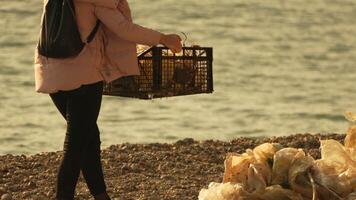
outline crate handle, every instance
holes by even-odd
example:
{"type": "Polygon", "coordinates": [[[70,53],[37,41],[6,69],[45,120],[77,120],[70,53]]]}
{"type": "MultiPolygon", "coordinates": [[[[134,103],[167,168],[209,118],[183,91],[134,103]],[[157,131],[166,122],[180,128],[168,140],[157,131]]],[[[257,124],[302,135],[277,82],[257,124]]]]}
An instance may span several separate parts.
{"type": "Polygon", "coordinates": [[[183,47],[187,46],[185,44],[185,43],[187,39],[187,35],[183,32],[181,32],[184,36],[185,38],[183,42],[183,47]]]}

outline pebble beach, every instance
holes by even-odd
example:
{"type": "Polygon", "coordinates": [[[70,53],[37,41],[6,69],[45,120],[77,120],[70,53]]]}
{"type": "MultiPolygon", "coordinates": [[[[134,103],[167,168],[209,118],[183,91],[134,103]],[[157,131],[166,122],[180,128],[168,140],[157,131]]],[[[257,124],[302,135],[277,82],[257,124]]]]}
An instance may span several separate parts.
{"type": "MultiPolygon", "coordinates": [[[[334,139],[342,143],[346,134],[329,133],[325,134],[312,134],[306,133],[280,137],[239,137],[229,141],[211,140],[195,140],[191,138],[187,138],[171,143],[159,143],[139,144],[125,143],[113,145],[103,149],[101,154],[107,190],[112,199],[123,200],[196,200],[201,189],[207,187],[210,182],[222,182],[225,156],[227,152],[243,153],[246,149],[251,148],[267,142],[278,143],[285,147],[303,148],[308,153],[315,158],[320,158],[319,139],[334,139]]],[[[45,152],[29,155],[18,155],[6,154],[0,156],[0,192],[1,200],[21,199],[36,200],[54,199],[57,170],[62,157],[63,151],[45,152]]],[[[76,190],[76,200],[88,200],[92,198],[81,173],[76,190]]]]}

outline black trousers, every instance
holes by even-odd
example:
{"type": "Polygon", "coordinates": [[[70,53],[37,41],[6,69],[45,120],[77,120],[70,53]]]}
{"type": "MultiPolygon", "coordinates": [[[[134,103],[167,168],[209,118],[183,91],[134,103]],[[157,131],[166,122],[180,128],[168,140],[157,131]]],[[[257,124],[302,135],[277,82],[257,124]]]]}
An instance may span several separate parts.
{"type": "Polygon", "coordinates": [[[49,94],[53,102],[65,119],[67,123],[67,127],[63,149],[63,157],[60,164],[57,176],[57,188],[56,199],[73,199],[78,178],[81,170],[90,192],[93,196],[99,194],[106,192],[106,187],[103,173],[100,152],[101,154],[100,145],[100,133],[97,124],[97,120],[100,110],[101,102],[102,98],[103,82],[101,81],[91,84],[83,85],[79,88],[67,91],[57,91],[59,92],[49,94]]]}

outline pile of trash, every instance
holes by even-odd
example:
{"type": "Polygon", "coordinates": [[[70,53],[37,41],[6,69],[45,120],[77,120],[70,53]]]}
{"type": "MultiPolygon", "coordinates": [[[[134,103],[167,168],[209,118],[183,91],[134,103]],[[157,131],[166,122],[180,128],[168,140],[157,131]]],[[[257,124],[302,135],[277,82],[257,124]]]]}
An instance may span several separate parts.
{"type": "MultiPolygon", "coordinates": [[[[316,160],[301,149],[291,148],[282,148],[278,143],[265,143],[254,148],[253,150],[248,149],[244,154],[228,153],[224,162],[225,168],[223,183],[210,182],[208,189],[202,189],[199,194],[199,200],[356,200],[356,125],[352,125],[349,129],[343,145],[335,140],[320,140],[321,159],[316,160]]],[[[354,121],[356,117],[348,112],[347,119],[354,121]]]]}

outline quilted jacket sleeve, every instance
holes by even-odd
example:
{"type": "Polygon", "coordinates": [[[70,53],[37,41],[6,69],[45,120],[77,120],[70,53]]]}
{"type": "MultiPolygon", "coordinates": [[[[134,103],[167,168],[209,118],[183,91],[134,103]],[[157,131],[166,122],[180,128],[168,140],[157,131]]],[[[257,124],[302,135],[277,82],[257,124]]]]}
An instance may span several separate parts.
{"type": "Polygon", "coordinates": [[[98,6],[95,9],[95,14],[97,17],[105,26],[119,37],[125,40],[140,44],[149,45],[155,45],[159,44],[161,33],[152,29],[144,27],[129,21],[124,16],[121,12],[116,9],[112,9],[104,7],[98,6]]]}
{"type": "Polygon", "coordinates": [[[73,0],[77,2],[91,3],[95,5],[96,6],[100,6],[108,8],[112,8],[113,9],[117,8],[118,5],[120,0],[73,0]]]}

